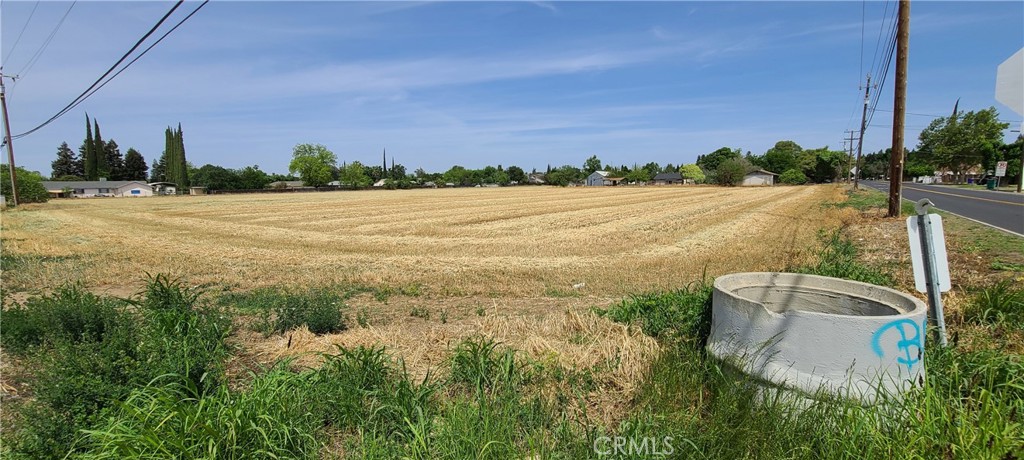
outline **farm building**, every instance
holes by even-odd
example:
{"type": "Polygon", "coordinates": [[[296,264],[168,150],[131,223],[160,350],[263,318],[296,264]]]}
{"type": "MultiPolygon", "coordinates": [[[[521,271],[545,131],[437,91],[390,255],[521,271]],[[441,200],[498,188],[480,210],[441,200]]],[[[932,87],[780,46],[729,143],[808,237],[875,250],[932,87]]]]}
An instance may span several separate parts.
{"type": "Polygon", "coordinates": [[[201,186],[192,186],[189,190],[189,194],[193,196],[202,195],[207,195],[208,193],[207,187],[201,186]]]}
{"type": "Polygon", "coordinates": [[[151,186],[141,181],[110,181],[102,180],[100,181],[43,181],[42,183],[52,198],[69,197],[131,197],[150,196],[154,194],[151,186]]]}
{"type": "Polygon", "coordinates": [[[683,179],[680,173],[676,172],[669,172],[667,173],[661,173],[657,175],[653,178],[654,185],[666,185],[681,184],[683,183],[683,179]]]}
{"type": "Polygon", "coordinates": [[[611,177],[611,173],[607,171],[596,171],[586,178],[586,186],[613,186],[618,185],[624,181],[624,177],[611,177]]]}
{"type": "Polygon", "coordinates": [[[779,175],[774,173],[760,169],[746,174],[743,181],[742,185],[747,186],[769,186],[774,185],[775,177],[779,175]]]}
{"type": "Polygon", "coordinates": [[[148,184],[152,190],[155,195],[175,195],[177,192],[177,184],[168,182],[154,182],[148,184]]]}

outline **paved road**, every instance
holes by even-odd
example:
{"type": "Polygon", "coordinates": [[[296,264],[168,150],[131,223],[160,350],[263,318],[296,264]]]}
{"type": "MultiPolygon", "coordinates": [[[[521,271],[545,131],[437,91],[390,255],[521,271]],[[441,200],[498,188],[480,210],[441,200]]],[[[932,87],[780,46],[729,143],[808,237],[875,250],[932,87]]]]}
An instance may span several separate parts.
{"type": "MultiPolygon", "coordinates": [[[[1024,236],[1024,194],[995,191],[963,189],[949,186],[916,184],[904,182],[902,189],[903,198],[913,201],[928,197],[934,204],[936,208],[965,217],[1024,236]]],[[[887,193],[889,188],[889,182],[864,181],[860,183],[887,193]]]]}

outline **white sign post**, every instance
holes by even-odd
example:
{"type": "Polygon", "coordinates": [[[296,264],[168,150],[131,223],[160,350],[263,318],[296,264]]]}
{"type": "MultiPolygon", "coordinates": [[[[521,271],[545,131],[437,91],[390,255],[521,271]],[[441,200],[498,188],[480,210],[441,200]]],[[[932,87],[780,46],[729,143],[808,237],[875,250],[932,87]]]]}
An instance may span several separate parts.
{"type": "Polygon", "coordinates": [[[998,161],[995,171],[995,177],[1005,177],[1008,164],[1008,161],[998,161]]]}
{"type": "Polygon", "coordinates": [[[927,209],[933,205],[929,199],[922,199],[915,204],[916,216],[908,217],[907,223],[912,262],[916,288],[919,292],[926,293],[929,301],[929,318],[938,327],[941,346],[947,346],[941,292],[948,292],[951,288],[951,284],[941,216],[928,213],[927,209]]]}
{"type": "MultiPolygon", "coordinates": [[[[1023,47],[997,67],[995,99],[1018,114],[1024,116],[1024,49],[1023,47]]],[[[1024,183],[1024,148],[1021,153],[1022,165],[1022,178],[1018,181],[1017,192],[1021,194],[1024,183]]],[[[1024,131],[1024,123],[1021,123],[1021,130],[1024,131]]]]}

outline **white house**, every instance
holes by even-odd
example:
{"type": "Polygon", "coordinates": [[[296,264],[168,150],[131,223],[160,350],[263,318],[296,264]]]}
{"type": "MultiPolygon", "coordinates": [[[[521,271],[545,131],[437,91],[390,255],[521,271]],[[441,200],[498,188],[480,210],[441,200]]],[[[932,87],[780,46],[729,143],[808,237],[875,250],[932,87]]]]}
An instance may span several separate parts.
{"type": "Polygon", "coordinates": [[[43,185],[52,197],[73,197],[77,198],[84,197],[132,197],[153,196],[153,190],[151,186],[141,181],[103,181],[42,181],[43,185]]]}
{"type": "Polygon", "coordinates": [[[742,184],[744,186],[769,186],[774,185],[777,174],[761,169],[746,174],[742,184]]]}
{"type": "Polygon", "coordinates": [[[586,186],[615,186],[624,181],[624,178],[620,177],[611,177],[611,173],[607,171],[596,171],[586,178],[586,186]]]}

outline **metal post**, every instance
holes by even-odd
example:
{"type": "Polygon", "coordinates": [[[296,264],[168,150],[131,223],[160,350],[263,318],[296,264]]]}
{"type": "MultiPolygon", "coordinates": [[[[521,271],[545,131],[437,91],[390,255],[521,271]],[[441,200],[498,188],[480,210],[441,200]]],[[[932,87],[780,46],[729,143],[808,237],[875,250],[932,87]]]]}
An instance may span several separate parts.
{"type": "Polygon", "coordinates": [[[931,201],[923,200],[928,202],[924,205],[915,206],[918,216],[919,235],[927,289],[927,295],[929,303],[929,318],[937,327],[941,346],[946,347],[947,343],[941,294],[936,266],[936,255],[932,236],[933,232],[931,220],[927,216],[931,201]]]}

